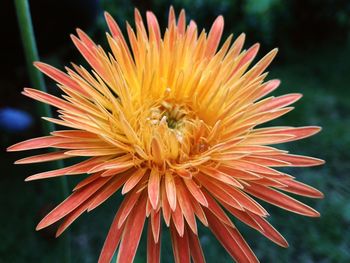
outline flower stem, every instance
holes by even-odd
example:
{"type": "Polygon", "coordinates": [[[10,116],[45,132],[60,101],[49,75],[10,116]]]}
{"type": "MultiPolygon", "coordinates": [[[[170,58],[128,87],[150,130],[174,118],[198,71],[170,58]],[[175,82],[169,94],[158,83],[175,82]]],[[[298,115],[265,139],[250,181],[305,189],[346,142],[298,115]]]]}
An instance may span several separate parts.
{"type": "MultiPolygon", "coordinates": [[[[28,71],[30,79],[31,84],[42,91],[46,92],[46,89],[43,76],[33,65],[33,61],[38,61],[39,59],[32,23],[29,5],[27,0],[15,0],[15,4],[19,27],[28,71]]],[[[51,117],[52,115],[51,110],[49,105],[42,103],[37,103],[37,110],[39,115],[43,116],[51,117]]],[[[65,262],[70,263],[70,237],[68,232],[64,238],[65,254],[65,262]]],[[[64,199],[68,196],[68,183],[66,177],[61,177],[60,179],[62,195],[63,195],[64,199]]],[[[54,130],[54,124],[46,121],[42,123],[42,127],[44,134],[48,134],[54,130]]],[[[53,163],[55,169],[58,169],[64,167],[63,161],[60,160],[53,163]]]]}

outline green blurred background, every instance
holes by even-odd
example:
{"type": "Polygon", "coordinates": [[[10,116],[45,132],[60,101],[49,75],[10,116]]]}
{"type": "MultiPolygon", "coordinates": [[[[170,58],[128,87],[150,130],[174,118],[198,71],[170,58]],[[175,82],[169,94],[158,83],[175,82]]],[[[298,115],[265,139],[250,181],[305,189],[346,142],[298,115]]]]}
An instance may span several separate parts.
{"type": "MultiPolygon", "coordinates": [[[[350,25],[350,0],[179,0],[173,1],[147,0],[102,0],[54,1],[34,0],[30,2],[41,59],[60,68],[72,61],[83,63],[69,38],[69,33],[73,33],[76,27],[80,27],[91,35],[95,41],[107,48],[104,33],[107,28],[103,19],[103,10],[109,11],[124,29],[125,20],[133,22],[133,7],[138,7],[141,11],[152,10],[158,16],[161,26],[165,25],[169,6],[173,4],[178,14],[181,8],[185,8],[189,19],[194,19],[200,27],[208,29],[216,16],[222,14],[225,19],[225,36],[233,32],[237,37],[242,31],[247,34],[247,46],[259,41],[263,47],[258,57],[277,46],[280,50],[277,58],[269,69],[269,78],[278,78],[282,80],[281,86],[273,95],[297,92],[304,93],[304,98],[295,104],[296,110],[271,124],[280,125],[318,125],[323,127],[323,131],[314,137],[280,147],[299,154],[315,156],[326,160],[326,165],[315,168],[288,169],[301,181],[313,185],[325,193],[324,200],[299,199],[321,211],[321,218],[306,218],[266,205],[271,215],[270,220],[290,243],[289,249],[279,248],[253,230],[235,221],[244,236],[262,262],[350,262],[350,174],[350,25]]],[[[24,177],[50,168],[46,165],[13,166],[13,162],[17,159],[28,155],[28,153],[5,153],[6,147],[18,141],[41,135],[40,127],[41,121],[35,113],[35,103],[20,94],[23,87],[29,85],[15,14],[13,1],[1,1],[0,16],[1,24],[0,103],[0,144],[1,150],[0,171],[0,262],[62,262],[62,240],[53,238],[54,228],[39,232],[35,232],[35,226],[44,215],[61,200],[58,179],[24,183],[24,177]]],[[[120,195],[116,194],[105,204],[88,215],[84,214],[70,229],[73,262],[96,262],[110,224],[120,201],[120,195]]],[[[233,262],[228,255],[207,229],[200,227],[200,239],[208,262],[233,262]]],[[[173,262],[169,235],[166,231],[163,237],[162,262],[173,262]]],[[[143,236],[135,262],[145,262],[146,241],[143,236]]],[[[45,80],[51,93],[57,92],[53,82],[45,80]]],[[[70,189],[83,176],[69,179],[70,189]]]]}

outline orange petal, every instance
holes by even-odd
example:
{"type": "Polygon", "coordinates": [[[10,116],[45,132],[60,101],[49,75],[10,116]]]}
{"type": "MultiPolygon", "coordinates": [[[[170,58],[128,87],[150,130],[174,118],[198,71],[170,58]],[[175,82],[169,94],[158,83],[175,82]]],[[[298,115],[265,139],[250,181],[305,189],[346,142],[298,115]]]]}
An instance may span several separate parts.
{"type": "Polygon", "coordinates": [[[172,242],[172,246],[174,255],[175,263],[190,263],[190,256],[189,241],[187,233],[187,231],[182,235],[184,236],[179,236],[173,224],[171,224],[170,227],[171,238],[172,242]]]}
{"type": "Polygon", "coordinates": [[[233,258],[238,262],[244,262],[249,263],[254,262],[258,262],[254,255],[251,251],[248,245],[240,238],[238,238],[236,233],[232,231],[237,229],[229,227],[221,222],[219,219],[206,208],[204,208],[209,222],[209,227],[216,237],[231,256],[233,258]],[[234,237],[233,234],[236,234],[234,237]]]}
{"type": "Polygon", "coordinates": [[[245,34],[243,33],[242,32],[234,42],[231,47],[229,52],[232,52],[232,57],[235,58],[238,56],[242,49],[245,41],[245,34]]]}
{"type": "Polygon", "coordinates": [[[228,193],[246,210],[248,210],[258,215],[263,216],[267,216],[268,212],[258,203],[253,199],[240,190],[230,186],[222,184],[218,185],[228,193]]]}
{"type": "Polygon", "coordinates": [[[277,244],[283,247],[288,247],[288,243],[282,235],[266,220],[252,213],[248,212],[249,216],[254,220],[261,226],[262,230],[262,231],[258,229],[257,230],[266,237],[277,244]]]}
{"type": "Polygon", "coordinates": [[[267,82],[262,85],[260,89],[257,91],[256,96],[257,99],[262,97],[270,93],[279,87],[280,83],[281,83],[280,80],[276,79],[275,79],[267,82]]]}
{"type": "Polygon", "coordinates": [[[233,224],[230,219],[224,211],[218,204],[214,199],[207,191],[203,191],[203,193],[205,196],[208,202],[208,207],[207,207],[215,216],[216,217],[225,224],[229,226],[233,227],[233,224]]]}
{"type": "Polygon", "coordinates": [[[253,183],[251,185],[246,187],[245,191],[254,196],[267,202],[289,211],[299,214],[312,217],[318,217],[321,215],[317,211],[310,207],[282,193],[272,189],[253,183]]]}
{"type": "Polygon", "coordinates": [[[160,175],[158,170],[156,169],[152,169],[150,173],[149,179],[148,182],[148,194],[149,200],[152,206],[152,208],[156,210],[159,202],[160,190],[160,175]]]}
{"type": "Polygon", "coordinates": [[[101,178],[101,172],[97,172],[99,173],[95,173],[87,177],[83,180],[78,183],[73,190],[74,191],[75,191],[93,182],[99,178],[100,176],[101,178]]]}
{"type": "Polygon", "coordinates": [[[56,222],[62,218],[67,215],[78,207],[90,197],[106,183],[109,180],[105,178],[101,178],[93,184],[89,185],[82,189],[78,190],[74,192],[66,199],[46,216],[40,221],[35,230],[39,230],[48,226],[56,222]]]}
{"type": "Polygon", "coordinates": [[[185,226],[183,214],[179,205],[177,205],[175,210],[172,213],[172,219],[173,223],[176,228],[177,231],[180,236],[183,236],[184,234],[184,228],[185,226]]]}
{"type": "Polygon", "coordinates": [[[295,93],[297,94],[289,94],[281,96],[274,98],[268,100],[267,98],[266,103],[261,103],[263,104],[254,111],[259,112],[260,112],[272,110],[288,106],[299,100],[302,96],[302,94],[301,94],[295,93]]]}
{"type": "Polygon", "coordinates": [[[316,189],[312,187],[297,181],[293,180],[286,180],[282,182],[284,183],[283,184],[287,186],[287,187],[280,188],[281,190],[292,193],[308,197],[315,198],[322,198],[324,197],[323,193],[316,189]]]}
{"type": "Polygon", "coordinates": [[[170,29],[171,25],[176,23],[176,19],[175,12],[173,6],[170,6],[168,18],[168,29],[169,27],[170,29]]]}
{"type": "Polygon", "coordinates": [[[118,190],[124,183],[126,179],[127,173],[126,173],[122,175],[112,179],[115,179],[106,184],[96,196],[90,204],[87,210],[89,212],[97,207],[105,201],[111,196],[118,191],[118,190]]]}
{"type": "Polygon", "coordinates": [[[123,44],[125,46],[127,46],[123,35],[118,25],[112,17],[108,12],[105,12],[104,15],[110,31],[113,37],[120,40],[123,44]]]}
{"type": "Polygon", "coordinates": [[[150,38],[151,42],[154,39],[158,45],[160,44],[161,36],[158,22],[156,17],[152,12],[148,11],[147,10],[146,15],[147,21],[150,38]]]}
{"type": "Polygon", "coordinates": [[[201,171],[205,174],[223,183],[231,185],[236,187],[243,188],[243,186],[235,179],[226,174],[221,172],[217,169],[203,165],[199,167],[200,171],[201,171]]]}
{"type": "Polygon", "coordinates": [[[231,76],[232,76],[242,67],[250,64],[257,54],[260,47],[259,43],[255,44],[247,50],[247,51],[236,66],[231,74],[231,76]]]}
{"type": "Polygon", "coordinates": [[[61,235],[79,216],[84,212],[88,209],[87,208],[91,202],[92,199],[90,198],[81,205],[76,209],[74,210],[64,218],[64,221],[60,224],[59,228],[58,228],[55,236],[57,237],[61,235]]]}
{"type": "Polygon", "coordinates": [[[191,203],[193,207],[194,213],[203,224],[203,225],[208,226],[208,223],[203,210],[201,204],[196,201],[193,196],[189,194],[189,197],[191,201],[191,203]]]}
{"type": "Polygon", "coordinates": [[[87,139],[97,139],[99,138],[97,134],[96,134],[81,130],[58,130],[60,131],[55,131],[51,132],[52,135],[62,137],[72,138],[87,139]]]}
{"type": "Polygon", "coordinates": [[[38,101],[49,104],[55,107],[75,113],[84,115],[85,113],[84,111],[79,109],[79,108],[64,100],[56,97],[54,96],[38,90],[27,88],[26,87],[22,93],[23,94],[38,101]]]}
{"type": "Polygon", "coordinates": [[[233,167],[222,165],[218,168],[221,172],[222,172],[233,177],[237,179],[248,180],[256,180],[260,178],[261,178],[261,176],[255,173],[247,171],[241,170],[236,169],[233,167]]]}
{"type": "Polygon", "coordinates": [[[156,213],[153,209],[151,212],[151,222],[153,237],[154,237],[154,241],[157,243],[159,242],[160,232],[160,226],[161,228],[160,221],[160,211],[159,209],[156,213]]]}
{"type": "Polygon", "coordinates": [[[19,151],[37,149],[43,148],[50,147],[57,143],[66,141],[63,139],[65,138],[60,138],[52,136],[43,136],[45,137],[40,137],[27,140],[13,145],[7,148],[7,151],[19,151]]]}
{"type": "Polygon", "coordinates": [[[282,155],[274,156],[276,159],[290,163],[290,166],[300,167],[304,167],[315,166],[321,165],[325,163],[323,160],[316,158],[305,156],[295,155],[289,154],[286,154],[282,155]]]}
{"type": "Polygon", "coordinates": [[[133,191],[126,195],[126,196],[118,210],[118,213],[120,213],[118,224],[118,227],[121,227],[127,219],[129,216],[132,210],[135,206],[139,199],[141,194],[140,192],[133,191]]]}
{"type": "Polygon", "coordinates": [[[222,189],[218,183],[218,181],[210,180],[204,175],[203,175],[199,178],[199,182],[217,199],[221,201],[219,202],[224,202],[238,209],[243,210],[243,209],[239,202],[224,189],[222,189]]]}
{"type": "Polygon", "coordinates": [[[146,172],[148,170],[144,169],[137,169],[128,179],[125,183],[122,189],[122,193],[123,195],[127,193],[135,187],[140,181],[146,172]]]}
{"type": "Polygon", "coordinates": [[[229,206],[228,205],[223,203],[223,207],[231,213],[231,214],[242,222],[251,227],[259,231],[263,231],[263,229],[250,215],[249,217],[248,211],[242,211],[229,206]]]}
{"type": "Polygon", "coordinates": [[[183,8],[180,12],[177,25],[178,31],[179,34],[182,35],[185,33],[186,23],[186,16],[185,11],[183,8]]]}
{"type": "Polygon", "coordinates": [[[163,184],[161,188],[162,192],[162,199],[161,197],[162,203],[162,211],[164,220],[167,226],[169,227],[170,223],[171,213],[171,209],[166,196],[165,187],[163,184]]]}
{"type": "Polygon", "coordinates": [[[261,156],[246,156],[240,159],[243,160],[248,161],[254,163],[258,163],[261,165],[272,167],[279,167],[290,166],[290,163],[280,160],[277,159],[270,156],[269,157],[261,156]]]}
{"type": "Polygon", "coordinates": [[[59,83],[85,95],[88,95],[84,89],[74,80],[68,75],[50,65],[40,62],[35,62],[34,65],[36,67],[42,72],[51,78],[59,83]]]}
{"type": "Polygon", "coordinates": [[[249,81],[251,81],[255,79],[260,76],[263,72],[269,65],[277,54],[278,50],[279,49],[275,48],[263,57],[250,71],[245,74],[245,77],[246,79],[244,83],[249,83],[249,81]]]}
{"type": "Polygon", "coordinates": [[[147,263],[159,263],[160,261],[160,254],[161,242],[155,242],[152,232],[151,221],[148,222],[147,239],[147,263]]]}
{"type": "Polygon", "coordinates": [[[71,158],[71,156],[67,156],[65,153],[65,151],[58,151],[54,152],[43,154],[33,156],[21,159],[16,161],[15,164],[24,164],[35,163],[51,161],[69,158],[71,158]]]}
{"type": "Polygon", "coordinates": [[[76,164],[66,167],[58,169],[40,173],[30,176],[25,179],[25,181],[29,181],[48,178],[56,177],[64,175],[68,175],[79,174],[88,172],[91,168],[95,166],[103,160],[103,158],[99,157],[95,158],[91,158],[76,164]]]}
{"type": "Polygon", "coordinates": [[[192,195],[195,199],[198,202],[202,205],[206,207],[208,206],[208,203],[203,193],[200,188],[193,180],[194,179],[183,179],[187,188],[192,195]]]}
{"type": "Polygon", "coordinates": [[[170,172],[166,172],[165,175],[165,182],[164,180],[165,185],[166,195],[171,209],[174,211],[176,207],[176,188],[173,176],[170,172]]]}
{"type": "Polygon", "coordinates": [[[118,223],[119,219],[118,214],[116,214],[110,228],[106,238],[102,249],[98,260],[98,263],[110,263],[118,245],[120,241],[120,239],[124,229],[124,226],[120,227],[118,227],[118,223]]]}
{"type": "Polygon", "coordinates": [[[211,56],[214,55],[220,42],[223,31],[224,25],[224,20],[222,16],[218,16],[214,22],[209,33],[207,41],[207,45],[206,54],[207,56],[211,56]]]}
{"type": "Polygon", "coordinates": [[[232,160],[228,162],[230,163],[229,164],[237,169],[245,171],[243,170],[245,170],[253,172],[266,174],[277,175],[281,175],[282,173],[275,170],[266,166],[261,165],[259,164],[241,160],[232,160]]]}
{"type": "Polygon", "coordinates": [[[134,259],[138,245],[140,240],[145,219],[146,218],[145,211],[146,202],[147,198],[144,197],[139,199],[139,201],[133,209],[125,225],[117,259],[117,262],[132,263],[134,259]]]}
{"type": "Polygon", "coordinates": [[[303,139],[311,136],[317,133],[321,130],[321,128],[317,126],[306,126],[304,127],[296,127],[298,128],[292,127],[281,127],[283,128],[277,127],[262,128],[254,131],[254,134],[273,134],[275,135],[280,134],[290,135],[294,136],[289,139],[286,139],[285,142],[288,142],[303,139]]]}
{"type": "Polygon", "coordinates": [[[96,71],[99,75],[105,79],[106,79],[105,71],[101,64],[99,59],[96,56],[93,51],[86,46],[82,41],[75,36],[71,34],[71,38],[74,44],[86,60],[96,71]]]}
{"type": "Polygon", "coordinates": [[[176,186],[177,188],[177,196],[179,205],[186,220],[192,231],[196,234],[197,234],[197,227],[196,220],[194,214],[193,208],[191,204],[191,199],[189,198],[189,194],[185,186],[181,181],[182,180],[177,180],[176,186]]]}
{"type": "Polygon", "coordinates": [[[206,262],[204,256],[199,239],[197,235],[196,235],[191,231],[187,231],[188,236],[189,240],[189,244],[191,256],[194,263],[204,263],[206,262]]]}

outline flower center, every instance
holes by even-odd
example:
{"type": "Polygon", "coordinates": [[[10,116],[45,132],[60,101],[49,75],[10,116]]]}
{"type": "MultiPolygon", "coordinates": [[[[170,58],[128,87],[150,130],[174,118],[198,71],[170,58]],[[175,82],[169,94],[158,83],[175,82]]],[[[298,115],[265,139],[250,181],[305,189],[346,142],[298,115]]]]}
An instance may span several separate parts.
{"type": "Polygon", "coordinates": [[[179,132],[183,131],[184,127],[188,124],[192,122],[196,117],[192,110],[186,105],[182,104],[177,104],[166,101],[162,101],[158,106],[151,109],[151,114],[150,119],[153,124],[158,125],[156,124],[166,123],[168,128],[172,130],[176,130],[179,132]]]}
{"type": "Polygon", "coordinates": [[[181,127],[182,125],[185,117],[188,115],[189,111],[185,106],[176,104],[175,105],[164,101],[161,105],[160,109],[162,113],[163,118],[165,115],[167,124],[170,129],[176,129],[181,127]]]}

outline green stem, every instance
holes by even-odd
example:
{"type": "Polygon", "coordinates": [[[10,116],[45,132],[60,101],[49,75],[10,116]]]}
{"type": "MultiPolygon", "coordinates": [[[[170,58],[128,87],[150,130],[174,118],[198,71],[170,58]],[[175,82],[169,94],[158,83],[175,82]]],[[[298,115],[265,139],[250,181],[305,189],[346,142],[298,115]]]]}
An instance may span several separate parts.
{"type": "MultiPolygon", "coordinates": [[[[30,80],[32,85],[42,91],[46,92],[46,89],[43,76],[33,65],[33,61],[38,61],[39,59],[32,23],[29,5],[27,0],[15,0],[15,4],[19,27],[24,51],[26,60],[27,68],[29,74],[30,80]]],[[[42,103],[37,103],[37,110],[39,115],[43,116],[51,117],[52,115],[51,110],[49,105],[42,103]]],[[[70,237],[68,232],[64,238],[65,252],[65,262],[70,263],[70,237]]],[[[69,195],[67,179],[64,177],[60,177],[61,189],[64,199],[69,195]]],[[[55,128],[53,123],[45,121],[43,122],[42,127],[44,134],[49,134],[55,128]]],[[[64,167],[63,161],[60,160],[53,163],[54,167],[53,169],[58,169],[64,167]]]]}

